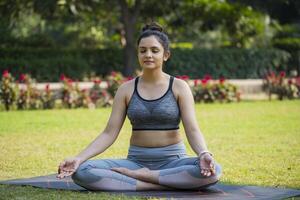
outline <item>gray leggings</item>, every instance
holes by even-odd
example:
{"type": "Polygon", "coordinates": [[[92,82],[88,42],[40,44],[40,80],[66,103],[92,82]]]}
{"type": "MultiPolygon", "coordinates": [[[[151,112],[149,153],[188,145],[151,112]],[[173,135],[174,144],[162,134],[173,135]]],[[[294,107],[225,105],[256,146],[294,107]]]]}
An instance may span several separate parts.
{"type": "Polygon", "coordinates": [[[125,190],[136,191],[137,180],[122,174],[115,172],[109,169],[116,167],[123,167],[134,170],[146,167],[151,170],[159,170],[159,184],[168,187],[180,189],[197,189],[206,187],[215,183],[218,181],[221,175],[221,168],[219,164],[215,163],[216,170],[216,174],[209,177],[205,177],[200,174],[199,161],[197,157],[187,157],[184,144],[181,141],[180,143],[164,147],[154,148],[148,148],[135,146],[131,145],[129,149],[127,159],[111,159],[89,160],[81,164],[72,177],[75,183],[89,190],[125,190]]]}

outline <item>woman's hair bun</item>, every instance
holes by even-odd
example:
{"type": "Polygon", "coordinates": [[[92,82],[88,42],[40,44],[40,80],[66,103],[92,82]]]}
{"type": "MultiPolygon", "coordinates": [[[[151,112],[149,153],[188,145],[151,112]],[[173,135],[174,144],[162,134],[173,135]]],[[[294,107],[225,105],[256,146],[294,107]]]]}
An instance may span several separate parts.
{"type": "Polygon", "coordinates": [[[142,29],[142,32],[149,31],[147,30],[156,31],[163,32],[163,30],[162,26],[155,22],[151,22],[150,24],[146,24],[142,29]]]}

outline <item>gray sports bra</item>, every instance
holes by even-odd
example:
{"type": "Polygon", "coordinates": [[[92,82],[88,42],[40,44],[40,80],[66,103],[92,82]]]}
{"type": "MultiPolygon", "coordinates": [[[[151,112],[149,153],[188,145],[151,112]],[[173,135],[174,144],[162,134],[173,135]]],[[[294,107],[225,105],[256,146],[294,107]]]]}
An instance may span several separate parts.
{"type": "Polygon", "coordinates": [[[180,111],[175,97],[172,91],[172,86],[174,78],[171,75],[168,89],[164,95],[157,99],[149,100],[142,98],[139,94],[137,88],[139,77],[135,78],[135,86],[134,91],[128,105],[127,110],[127,115],[132,125],[132,130],[174,130],[179,129],[180,117],[180,111]]]}

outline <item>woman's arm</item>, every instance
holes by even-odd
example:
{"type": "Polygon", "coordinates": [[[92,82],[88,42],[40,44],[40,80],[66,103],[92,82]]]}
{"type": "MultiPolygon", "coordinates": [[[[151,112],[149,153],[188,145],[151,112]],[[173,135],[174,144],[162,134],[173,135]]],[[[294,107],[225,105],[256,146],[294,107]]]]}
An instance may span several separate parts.
{"type": "Polygon", "coordinates": [[[188,141],[195,153],[199,156],[203,152],[207,151],[207,147],[202,132],[201,132],[197,123],[195,110],[194,105],[195,107],[194,99],[191,91],[187,83],[186,82],[179,79],[176,79],[175,83],[178,96],[178,101],[180,109],[182,121],[183,122],[184,128],[188,141]]]}
{"type": "Polygon", "coordinates": [[[126,88],[128,84],[126,84],[126,83],[119,87],[114,98],[111,115],[105,129],[104,130],[99,136],[95,138],[95,140],[86,147],[83,151],[79,153],[76,157],[79,158],[80,162],[81,163],[105,151],[108,147],[112,145],[117,138],[124,122],[126,115],[126,88]]]}
{"type": "Polygon", "coordinates": [[[63,178],[72,175],[76,171],[80,164],[92,157],[93,157],[103,152],[110,146],[111,146],[118,136],[124,122],[126,115],[126,88],[129,86],[123,86],[129,84],[125,83],[118,90],[114,98],[111,115],[104,131],[90,144],[81,152],[75,157],[68,158],[61,162],[58,168],[58,173],[57,178],[63,178]]]}
{"type": "Polygon", "coordinates": [[[199,159],[200,173],[205,176],[210,176],[215,174],[214,160],[211,153],[207,149],[207,147],[203,135],[200,130],[197,123],[195,110],[194,105],[195,105],[192,93],[187,83],[181,80],[178,80],[176,85],[178,90],[178,101],[181,113],[181,116],[185,131],[188,141],[195,153],[198,155],[199,159]]]}

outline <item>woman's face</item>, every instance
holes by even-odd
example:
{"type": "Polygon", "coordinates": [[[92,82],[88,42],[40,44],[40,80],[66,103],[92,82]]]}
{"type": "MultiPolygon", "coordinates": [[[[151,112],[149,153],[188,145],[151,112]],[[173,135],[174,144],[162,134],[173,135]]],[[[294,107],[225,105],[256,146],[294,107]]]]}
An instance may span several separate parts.
{"type": "Polygon", "coordinates": [[[155,36],[151,36],[141,39],[138,48],[138,57],[140,65],[143,69],[150,69],[161,68],[163,64],[164,63],[162,62],[167,60],[169,56],[169,52],[165,52],[163,47],[161,43],[157,40],[155,36]]]}

